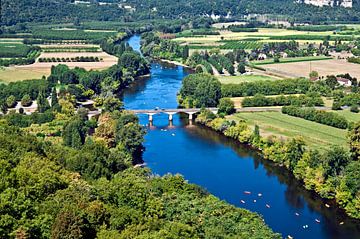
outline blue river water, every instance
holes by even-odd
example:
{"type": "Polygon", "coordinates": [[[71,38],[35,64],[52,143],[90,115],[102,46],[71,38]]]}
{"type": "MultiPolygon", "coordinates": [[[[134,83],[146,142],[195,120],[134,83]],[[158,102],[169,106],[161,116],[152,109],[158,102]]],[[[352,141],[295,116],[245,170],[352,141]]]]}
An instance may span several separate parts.
{"type": "MultiPolygon", "coordinates": [[[[282,234],[284,238],[289,235],[294,238],[339,239],[337,238],[352,239],[360,238],[360,221],[350,219],[330,201],[324,201],[314,194],[304,189],[301,184],[286,170],[276,166],[260,157],[257,152],[219,134],[196,124],[190,125],[186,115],[175,115],[173,122],[169,123],[167,114],[154,115],[153,127],[148,125],[148,116],[144,115],[139,116],[141,124],[146,125],[148,130],[144,145],[146,149],[143,156],[144,161],[154,174],[163,175],[169,173],[182,175],[190,182],[201,186],[219,198],[238,207],[244,208],[261,214],[267,223],[274,231],[282,234]],[[324,205],[330,205],[330,209],[324,205]]],[[[124,92],[122,97],[127,109],[177,108],[176,96],[181,86],[181,81],[190,72],[180,66],[156,62],[151,64],[151,75],[147,78],[138,80],[124,92]]],[[[139,51],[140,37],[136,35],[127,41],[135,49],[139,51]]]]}

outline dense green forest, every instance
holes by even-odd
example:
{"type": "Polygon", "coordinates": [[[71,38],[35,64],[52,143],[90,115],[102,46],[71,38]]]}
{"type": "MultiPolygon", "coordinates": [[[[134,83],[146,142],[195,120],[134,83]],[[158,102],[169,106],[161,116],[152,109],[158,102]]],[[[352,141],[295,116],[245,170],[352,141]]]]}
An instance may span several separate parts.
{"type": "Polygon", "coordinates": [[[341,8],[337,7],[333,8],[326,7],[322,8],[296,3],[291,0],[228,0],[224,1],[218,0],[214,1],[198,0],[182,0],[178,1],[154,0],[145,1],[139,0],[129,0],[125,4],[119,1],[106,1],[109,5],[99,4],[95,1],[91,1],[91,4],[74,4],[72,0],[59,0],[55,1],[45,0],[23,0],[19,1],[1,0],[1,7],[2,11],[1,18],[3,24],[8,26],[26,22],[66,22],[79,23],[85,21],[121,21],[128,22],[147,19],[177,19],[181,18],[190,19],[195,19],[204,16],[213,14],[225,17],[229,14],[234,18],[238,18],[248,14],[272,14],[288,16],[291,21],[324,22],[331,21],[358,21],[360,18],[360,1],[354,0],[354,9],[349,9],[341,8]],[[132,7],[132,10],[123,8],[124,5],[132,7]]]}

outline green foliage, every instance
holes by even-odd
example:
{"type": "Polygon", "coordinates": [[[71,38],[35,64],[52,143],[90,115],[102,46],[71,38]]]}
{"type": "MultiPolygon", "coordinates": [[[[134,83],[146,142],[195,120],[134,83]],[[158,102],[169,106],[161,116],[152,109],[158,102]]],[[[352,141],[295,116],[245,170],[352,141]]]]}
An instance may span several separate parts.
{"type": "Polygon", "coordinates": [[[353,127],[349,133],[348,138],[349,145],[350,147],[350,151],[354,160],[360,160],[360,143],[359,145],[360,137],[360,122],[357,122],[353,127]]]}
{"type": "Polygon", "coordinates": [[[6,106],[9,108],[14,108],[17,104],[15,96],[11,95],[8,97],[7,96],[6,102],[6,106]]]}
{"type": "Polygon", "coordinates": [[[30,96],[31,95],[26,94],[22,97],[21,102],[21,104],[23,107],[27,107],[31,105],[32,104],[32,100],[30,96]]]}
{"type": "Polygon", "coordinates": [[[218,113],[223,113],[227,115],[233,114],[235,112],[235,108],[234,103],[230,98],[221,98],[219,102],[218,109],[218,113]]]}
{"type": "Polygon", "coordinates": [[[309,106],[321,106],[325,105],[320,95],[315,94],[311,94],[296,96],[286,96],[266,97],[265,96],[260,94],[257,94],[253,97],[245,97],[242,101],[242,107],[253,107],[272,106],[276,106],[295,105],[300,106],[304,105],[309,106]]]}
{"type": "Polygon", "coordinates": [[[180,95],[183,100],[187,98],[193,100],[193,106],[198,107],[206,106],[207,107],[216,107],[221,97],[221,85],[219,81],[214,77],[208,74],[191,74],[183,79],[183,83],[180,91],[180,95]]]}
{"type": "Polygon", "coordinates": [[[63,134],[62,136],[63,138],[64,145],[78,149],[80,149],[84,143],[85,141],[86,136],[85,125],[83,120],[77,117],[76,117],[64,125],[63,134]]]}
{"type": "Polygon", "coordinates": [[[37,101],[38,109],[37,109],[39,113],[43,113],[49,109],[50,109],[50,105],[48,99],[46,97],[44,92],[39,92],[39,94],[36,101],[37,101]]]}
{"type": "Polygon", "coordinates": [[[237,84],[226,84],[222,85],[222,97],[236,97],[253,96],[257,94],[269,95],[292,94],[304,94],[309,91],[310,87],[312,84],[309,80],[305,79],[286,79],[288,80],[268,81],[244,82],[237,84]]]}

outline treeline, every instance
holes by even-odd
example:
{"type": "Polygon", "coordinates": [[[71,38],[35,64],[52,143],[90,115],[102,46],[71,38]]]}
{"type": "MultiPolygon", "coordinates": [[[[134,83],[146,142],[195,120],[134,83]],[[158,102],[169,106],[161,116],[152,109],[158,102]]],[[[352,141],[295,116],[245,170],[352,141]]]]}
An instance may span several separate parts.
{"type": "Polygon", "coordinates": [[[360,64],[360,57],[351,57],[347,58],[347,61],[351,63],[360,64]]]}
{"type": "Polygon", "coordinates": [[[258,32],[258,29],[254,28],[248,28],[241,26],[236,25],[232,25],[228,27],[228,31],[229,30],[232,32],[258,32]]]}
{"type": "Polygon", "coordinates": [[[54,58],[56,57],[48,58],[39,58],[38,61],[41,62],[98,62],[102,61],[102,58],[91,56],[79,56],[81,57],[69,58],[54,58]]]}
{"type": "Polygon", "coordinates": [[[321,110],[317,110],[313,108],[305,108],[294,106],[286,106],[282,108],[282,113],[312,121],[323,124],[342,129],[345,129],[349,127],[349,124],[345,117],[342,116],[336,113],[323,111],[321,110]]]}
{"type": "Polygon", "coordinates": [[[151,58],[159,59],[176,60],[182,62],[184,58],[185,61],[189,55],[189,49],[187,46],[183,47],[179,45],[179,43],[165,39],[161,39],[156,33],[152,32],[142,33],[141,47],[142,53],[146,56],[153,57],[151,58]]]}
{"type": "Polygon", "coordinates": [[[242,101],[241,103],[242,107],[252,107],[275,106],[280,106],[295,105],[300,106],[304,105],[308,107],[315,106],[321,106],[325,105],[320,95],[315,93],[311,93],[313,94],[300,95],[298,96],[294,95],[284,96],[284,95],[272,97],[267,97],[263,95],[259,94],[257,94],[253,97],[245,97],[242,101]]]}
{"type": "Polygon", "coordinates": [[[17,101],[20,101],[24,96],[25,95],[29,95],[32,100],[35,100],[41,91],[45,93],[47,97],[49,95],[51,91],[51,87],[52,87],[46,79],[36,79],[38,80],[33,79],[35,80],[30,80],[15,82],[11,82],[8,84],[0,84],[0,99],[3,100],[7,98],[12,95],[13,96],[14,96],[17,101]]]}
{"type": "Polygon", "coordinates": [[[293,79],[274,81],[268,81],[246,82],[238,84],[222,84],[222,97],[236,97],[253,96],[257,94],[268,95],[293,94],[304,94],[309,91],[312,83],[308,79],[293,79]]]}
{"type": "Polygon", "coordinates": [[[346,30],[346,27],[344,26],[340,27],[342,26],[328,25],[307,25],[303,26],[296,26],[287,28],[290,30],[305,31],[321,32],[328,31],[345,30],[346,30]]]}

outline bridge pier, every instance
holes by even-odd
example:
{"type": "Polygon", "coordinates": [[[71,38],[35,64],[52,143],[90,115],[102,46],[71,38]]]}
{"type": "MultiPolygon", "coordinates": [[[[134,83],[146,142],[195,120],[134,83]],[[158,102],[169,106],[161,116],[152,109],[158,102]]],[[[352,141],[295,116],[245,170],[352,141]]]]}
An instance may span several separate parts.
{"type": "Polygon", "coordinates": [[[197,112],[185,112],[187,113],[189,117],[189,121],[192,121],[193,119],[193,115],[197,112]]]}
{"type": "Polygon", "coordinates": [[[147,113],[147,114],[149,117],[149,121],[152,125],[153,119],[153,115],[157,114],[155,113],[147,113]]]}
{"type": "Polygon", "coordinates": [[[178,112],[166,112],[167,115],[168,113],[169,121],[172,121],[173,119],[173,115],[177,113],[178,112]]]}

